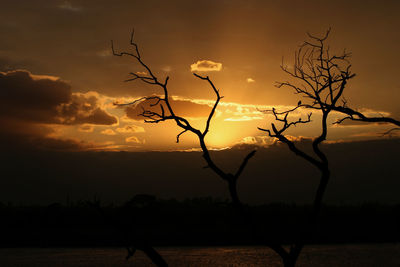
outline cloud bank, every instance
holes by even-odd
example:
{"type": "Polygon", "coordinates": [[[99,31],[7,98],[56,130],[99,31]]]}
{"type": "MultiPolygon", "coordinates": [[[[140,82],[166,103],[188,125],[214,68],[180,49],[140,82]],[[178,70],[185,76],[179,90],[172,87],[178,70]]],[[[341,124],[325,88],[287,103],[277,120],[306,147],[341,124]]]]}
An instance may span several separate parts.
{"type": "MultiPolygon", "coordinates": [[[[208,116],[211,109],[209,105],[205,104],[201,104],[195,103],[189,100],[180,100],[171,98],[170,103],[173,109],[175,114],[179,116],[192,118],[199,117],[204,117],[208,116]]],[[[141,121],[145,118],[139,115],[145,110],[150,110],[161,113],[161,110],[159,105],[153,106],[150,105],[153,104],[157,101],[155,100],[145,100],[135,105],[128,106],[125,110],[127,117],[134,120],[141,121]]],[[[163,109],[167,112],[166,108],[163,109]]]]}
{"type": "Polygon", "coordinates": [[[0,72],[0,104],[1,142],[8,147],[18,146],[47,148],[52,149],[59,147],[62,149],[77,149],[82,147],[83,143],[73,138],[63,139],[57,137],[55,128],[64,125],[82,125],[82,130],[88,132],[92,131],[89,125],[111,125],[117,123],[117,118],[109,114],[99,106],[97,95],[89,93],[73,93],[69,84],[58,77],[45,75],[35,75],[26,70],[13,70],[15,71],[0,72]]]}

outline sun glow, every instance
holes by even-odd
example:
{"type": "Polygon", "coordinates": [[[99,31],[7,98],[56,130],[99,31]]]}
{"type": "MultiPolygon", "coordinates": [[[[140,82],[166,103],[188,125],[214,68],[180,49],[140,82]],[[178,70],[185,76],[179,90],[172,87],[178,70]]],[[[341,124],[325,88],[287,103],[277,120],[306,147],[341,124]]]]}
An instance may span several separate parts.
{"type": "Polygon", "coordinates": [[[214,128],[213,127],[213,131],[209,132],[209,133],[206,138],[206,141],[209,146],[213,148],[222,148],[229,147],[236,143],[238,140],[238,136],[239,136],[236,130],[230,129],[225,129],[227,128],[221,126],[219,127],[218,128],[216,124],[214,128]]]}

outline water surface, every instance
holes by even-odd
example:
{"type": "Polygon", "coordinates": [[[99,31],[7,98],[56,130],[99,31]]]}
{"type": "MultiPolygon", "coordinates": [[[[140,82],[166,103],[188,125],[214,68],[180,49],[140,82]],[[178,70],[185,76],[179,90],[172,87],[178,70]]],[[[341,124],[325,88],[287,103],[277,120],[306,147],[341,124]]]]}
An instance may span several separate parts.
{"type": "MultiPolygon", "coordinates": [[[[125,260],[126,252],[123,248],[7,248],[0,250],[0,266],[18,266],[22,267],[47,266],[90,266],[153,266],[150,260],[140,251],[136,253],[134,257],[127,261],[125,260]]],[[[327,245],[309,246],[305,248],[299,260],[298,266],[316,266],[371,267],[400,267],[400,244],[354,244],[350,245],[327,245]]],[[[280,259],[274,252],[267,248],[261,247],[166,247],[157,249],[171,266],[244,266],[282,266],[280,259]]]]}

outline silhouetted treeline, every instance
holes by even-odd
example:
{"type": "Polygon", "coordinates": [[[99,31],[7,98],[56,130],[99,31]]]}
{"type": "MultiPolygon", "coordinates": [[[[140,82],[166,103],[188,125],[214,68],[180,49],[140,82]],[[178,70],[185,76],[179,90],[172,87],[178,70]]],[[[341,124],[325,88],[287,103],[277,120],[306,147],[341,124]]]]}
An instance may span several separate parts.
{"type": "MultiPolygon", "coordinates": [[[[310,207],[277,203],[246,207],[253,220],[253,230],[243,227],[242,222],[228,202],[210,198],[195,198],[182,201],[157,199],[149,195],[137,195],[123,205],[119,206],[110,205],[104,206],[95,201],[83,201],[65,204],[56,203],[46,206],[16,206],[9,204],[0,206],[1,221],[0,245],[4,247],[25,246],[120,246],[135,238],[144,238],[153,245],[181,246],[190,245],[260,245],[270,238],[278,238],[286,243],[301,233],[310,207]]],[[[319,228],[315,236],[309,239],[307,243],[382,242],[400,242],[400,205],[386,205],[370,203],[356,206],[324,206],[321,216],[319,228]]]]}
{"type": "MultiPolygon", "coordinates": [[[[6,153],[0,153],[0,167],[2,171],[0,182],[0,201],[4,203],[10,202],[34,205],[46,205],[52,202],[64,203],[66,198],[75,199],[88,199],[98,194],[104,202],[123,203],[133,195],[144,193],[160,196],[165,199],[174,198],[181,200],[190,197],[212,196],[224,199],[229,197],[226,184],[208,169],[205,165],[200,152],[65,152],[43,151],[17,151],[6,153]]],[[[389,204],[400,204],[398,170],[397,161],[400,148],[400,138],[355,142],[326,144],[324,148],[331,162],[333,178],[329,184],[324,202],[337,205],[370,202],[377,202],[389,204]]],[[[259,148],[240,178],[239,187],[239,195],[244,203],[258,204],[276,202],[306,204],[312,202],[316,190],[318,173],[311,164],[301,160],[285,147],[278,144],[267,148],[259,148]]],[[[225,169],[235,173],[243,158],[246,147],[219,151],[212,151],[211,156],[225,169]]],[[[305,149],[310,141],[304,140],[298,146],[305,149]]]]}

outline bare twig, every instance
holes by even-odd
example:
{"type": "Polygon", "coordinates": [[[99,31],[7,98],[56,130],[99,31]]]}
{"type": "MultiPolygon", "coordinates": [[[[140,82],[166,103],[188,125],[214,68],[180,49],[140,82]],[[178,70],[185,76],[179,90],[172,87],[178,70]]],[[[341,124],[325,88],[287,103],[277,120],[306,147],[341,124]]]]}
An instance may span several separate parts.
{"type": "Polygon", "coordinates": [[[400,128],[393,128],[383,133],[382,136],[384,136],[392,134],[392,132],[396,131],[400,131],[400,128]]]}

